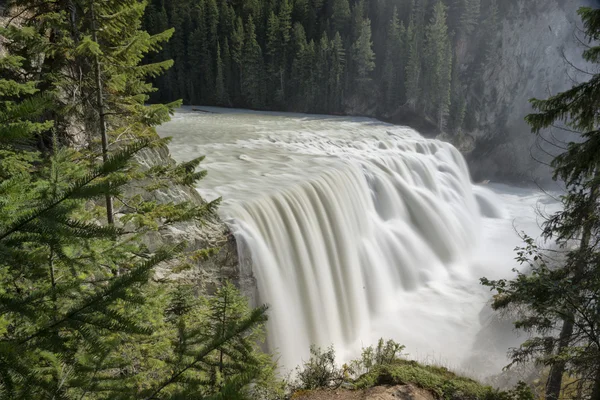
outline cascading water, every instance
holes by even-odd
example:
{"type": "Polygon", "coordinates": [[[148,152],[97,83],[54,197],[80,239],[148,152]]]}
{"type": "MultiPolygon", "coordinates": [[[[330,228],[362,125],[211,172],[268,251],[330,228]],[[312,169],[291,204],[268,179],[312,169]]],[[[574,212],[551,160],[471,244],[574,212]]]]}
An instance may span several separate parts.
{"type": "Polygon", "coordinates": [[[476,241],[478,214],[467,171],[462,158],[454,148],[441,142],[425,143],[390,134],[386,141],[370,140],[363,142],[366,151],[351,150],[355,162],[348,161],[338,169],[327,170],[307,181],[264,197],[233,205],[228,213],[234,220],[235,232],[251,251],[261,301],[270,305],[269,344],[281,352],[283,365],[292,365],[300,360],[297,355],[283,349],[297,349],[301,355],[312,344],[326,345],[350,343],[360,336],[361,331],[368,330],[371,316],[386,312],[386,305],[395,298],[398,292],[415,290],[434,279],[445,279],[467,263],[465,249],[476,241]],[[378,158],[372,158],[370,146],[385,146],[378,158]]]}
{"type": "MultiPolygon", "coordinates": [[[[232,227],[242,252],[248,251],[257,283],[260,303],[269,304],[268,343],[271,350],[279,353],[281,366],[290,369],[302,362],[311,344],[326,346],[333,344],[343,360],[356,355],[362,345],[369,345],[382,336],[407,344],[420,357],[434,355],[457,364],[466,359],[482,324],[477,318],[488,297],[476,282],[483,270],[477,266],[498,261],[478,250],[478,244],[487,234],[481,217],[510,218],[498,203],[498,197],[486,189],[472,186],[464,158],[452,145],[438,141],[425,139],[412,130],[380,123],[374,120],[227,112],[223,114],[202,115],[186,112],[179,115],[161,130],[161,134],[175,136],[171,151],[180,160],[207,154],[208,179],[202,182],[201,193],[208,197],[223,196],[222,215],[232,227]]],[[[506,251],[511,259],[512,243],[508,242],[506,251]]]]}

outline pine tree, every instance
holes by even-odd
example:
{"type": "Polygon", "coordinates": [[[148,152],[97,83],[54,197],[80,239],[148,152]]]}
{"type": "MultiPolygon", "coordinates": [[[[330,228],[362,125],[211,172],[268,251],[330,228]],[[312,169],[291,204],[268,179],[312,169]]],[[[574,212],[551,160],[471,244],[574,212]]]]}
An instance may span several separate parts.
{"type": "Polygon", "coordinates": [[[421,91],[421,55],[417,35],[415,31],[415,27],[412,18],[406,32],[406,41],[408,44],[408,58],[405,72],[406,76],[405,83],[405,88],[407,104],[414,110],[420,101],[421,91]]]}
{"type": "MultiPolygon", "coordinates": [[[[29,7],[35,18],[0,31],[7,44],[7,53],[0,57],[0,120],[4,121],[0,129],[0,310],[0,395],[7,398],[116,399],[149,398],[165,395],[181,398],[206,389],[207,369],[199,369],[214,351],[236,337],[243,336],[264,321],[264,309],[250,312],[227,326],[226,333],[216,336],[184,356],[179,347],[170,345],[169,339],[179,331],[167,321],[169,297],[164,286],[151,280],[155,267],[168,260],[185,269],[187,260],[181,253],[185,244],[167,245],[152,249],[144,244],[144,235],[184,221],[200,221],[213,213],[217,203],[158,203],[153,193],[175,184],[191,186],[205,174],[196,170],[201,158],[181,165],[158,165],[149,169],[138,164],[135,157],[166,145],[158,138],[152,127],[168,119],[172,105],[144,106],[151,87],[144,80],[168,67],[170,63],[140,66],[144,54],[157,48],[170,33],[153,36],[139,30],[144,5],[133,0],[110,3],[79,2],[85,10],[73,20],[56,2],[21,4],[29,7]],[[93,102],[99,91],[104,105],[107,138],[126,138],[117,145],[111,141],[107,158],[99,164],[103,148],[91,142],[87,151],[74,151],[61,144],[65,119],[90,128],[97,142],[100,102],[93,102]],[[111,225],[100,223],[99,202],[107,192],[115,199],[115,214],[121,216],[111,225]],[[53,137],[52,147],[41,154],[36,148],[36,137],[50,131],[53,137]],[[40,54],[63,56],[39,69],[40,54]],[[145,191],[149,197],[126,195],[128,187],[145,191]],[[42,84],[50,88],[42,95],[39,90],[42,84]],[[48,30],[57,34],[48,39],[48,30]],[[75,91],[75,96],[63,95],[75,91]]],[[[242,380],[233,378],[222,387],[232,391],[242,380]]],[[[181,330],[182,335],[193,340],[200,335],[192,330],[181,330]]]]}
{"type": "Polygon", "coordinates": [[[456,66],[457,60],[455,60],[455,65],[452,69],[451,99],[451,106],[448,124],[448,132],[459,136],[463,132],[463,127],[466,115],[466,110],[467,106],[465,93],[458,75],[458,67],[456,66]]]}
{"type": "Polygon", "coordinates": [[[375,55],[372,49],[371,30],[371,22],[367,17],[361,24],[357,40],[352,47],[353,55],[352,59],[360,92],[365,93],[371,81],[370,73],[375,69],[375,55]]]}
{"type": "Polygon", "coordinates": [[[282,99],[275,95],[280,85],[280,70],[282,49],[280,47],[280,41],[279,34],[280,36],[279,21],[274,12],[272,11],[269,18],[267,26],[266,51],[265,50],[267,61],[267,91],[270,99],[278,99],[280,102],[282,99]]]}
{"type": "Polygon", "coordinates": [[[286,49],[289,44],[291,39],[292,29],[292,7],[288,0],[283,0],[280,5],[280,10],[278,15],[279,23],[281,45],[282,49],[286,49]]]}
{"type": "Polygon", "coordinates": [[[230,102],[229,103],[229,98],[225,84],[224,65],[221,56],[221,49],[219,43],[217,46],[217,62],[216,87],[216,100],[218,105],[223,106],[228,106],[230,102]]]}
{"type": "MultiPolygon", "coordinates": [[[[598,128],[596,99],[600,96],[600,74],[594,74],[589,81],[544,100],[531,100],[535,113],[528,116],[527,120],[536,134],[556,124],[563,124],[570,130],[581,132],[580,141],[569,143],[567,150],[553,160],[554,178],[565,183],[566,192],[562,197],[562,210],[550,216],[543,226],[543,238],[555,242],[558,246],[559,257],[539,248],[533,239],[526,237],[525,246],[519,250],[517,259],[531,269],[529,273],[519,273],[514,280],[482,281],[498,293],[493,305],[497,309],[509,308],[521,311],[515,327],[533,332],[533,336],[511,354],[514,364],[531,360],[550,366],[545,398],[555,400],[560,398],[565,374],[572,375],[576,392],[583,398],[600,399],[600,311],[597,300],[600,296],[600,250],[599,246],[600,230],[600,140],[598,128]]],[[[600,38],[600,10],[584,7],[579,10],[589,40],[597,43],[600,38]]],[[[600,47],[592,44],[583,54],[585,61],[600,64],[600,47]]]]}
{"type": "Polygon", "coordinates": [[[331,8],[332,12],[331,20],[332,24],[331,25],[333,32],[347,32],[348,30],[351,18],[350,4],[349,4],[348,0],[333,0],[331,8]]]}
{"type": "Polygon", "coordinates": [[[452,49],[447,30],[446,19],[446,8],[442,2],[438,1],[434,7],[434,14],[426,30],[426,45],[424,53],[425,57],[424,67],[424,79],[425,85],[424,100],[427,112],[433,117],[441,131],[444,127],[446,118],[449,112],[450,104],[450,95],[452,71],[452,49]]]}
{"type": "Polygon", "coordinates": [[[261,48],[257,41],[253,17],[249,15],[245,30],[244,46],[242,56],[242,94],[249,107],[254,108],[259,108],[263,106],[264,102],[263,89],[264,91],[263,80],[263,59],[261,48]]]}
{"type": "Polygon", "coordinates": [[[404,33],[400,24],[396,8],[394,8],[393,15],[388,28],[388,35],[386,43],[386,55],[384,61],[382,75],[382,93],[384,93],[384,98],[385,102],[384,107],[387,112],[393,112],[400,104],[400,99],[404,97],[402,90],[402,83],[404,79],[403,50],[403,37],[404,33]]]}
{"type": "Polygon", "coordinates": [[[497,42],[496,37],[498,36],[499,26],[498,5],[496,0],[488,0],[490,1],[486,16],[480,25],[481,33],[481,39],[480,50],[476,58],[475,63],[476,68],[481,68],[490,62],[497,53],[497,49],[494,44],[497,42]]]}
{"type": "Polygon", "coordinates": [[[281,53],[279,63],[279,87],[277,93],[277,98],[281,103],[285,102],[286,96],[285,89],[287,85],[288,76],[287,72],[293,60],[293,55],[290,50],[290,46],[292,34],[292,14],[293,10],[291,5],[288,0],[282,0],[278,17],[279,21],[280,39],[279,47],[281,53]]]}
{"type": "Polygon", "coordinates": [[[321,38],[321,39],[316,47],[316,56],[314,72],[315,86],[316,91],[315,96],[315,105],[314,103],[315,110],[328,110],[329,106],[327,103],[330,93],[329,92],[330,88],[328,84],[329,76],[331,68],[331,50],[329,46],[330,42],[325,31],[321,38]]]}
{"type": "Polygon", "coordinates": [[[476,28],[479,21],[480,11],[480,0],[463,0],[463,8],[461,11],[460,27],[462,32],[467,36],[468,36],[474,32],[476,28]]]}
{"type": "Polygon", "coordinates": [[[233,76],[233,66],[229,44],[229,40],[225,37],[222,54],[222,59],[224,80],[224,84],[226,93],[229,100],[229,104],[231,105],[231,100],[233,96],[234,81],[233,76]]]}
{"type": "Polygon", "coordinates": [[[336,33],[334,38],[331,42],[330,46],[331,50],[331,69],[329,75],[329,97],[328,104],[331,110],[336,113],[343,112],[342,107],[344,96],[344,81],[346,61],[346,53],[340,33],[336,33]]]}

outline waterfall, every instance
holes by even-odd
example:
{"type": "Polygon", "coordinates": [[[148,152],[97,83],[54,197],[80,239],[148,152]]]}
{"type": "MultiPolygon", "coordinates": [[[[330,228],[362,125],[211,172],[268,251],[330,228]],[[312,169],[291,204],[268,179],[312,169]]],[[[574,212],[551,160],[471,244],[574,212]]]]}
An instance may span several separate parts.
{"type": "Polygon", "coordinates": [[[539,196],[531,191],[502,186],[490,189],[472,185],[464,158],[451,144],[421,137],[416,131],[366,118],[349,118],[211,108],[212,113],[195,113],[184,107],[169,124],[159,127],[162,136],[174,136],[169,148],[179,162],[206,155],[207,177],[199,182],[198,189],[205,199],[223,198],[219,213],[235,233],[245,276],[250,268],[257,285],[252,295],[256,303],[270,305],[266,344],[277,356],[283,372],[294,368],[308,358],[310,345],[334,346],[340,363],[359,356],[361,347],[375,343],[381,336],[405,344],[410,357],[457,367],[477,368],[479,373],[496,373],[505,363],[506,347],[490,351],[474,347],[486,322],[483,312],[491,294],[479,284],[479,277],[506,278],[515,266],[512,249],[522,243],[514,231],[514,220],[525,232],[539,232],[533,209],[539,196]],[[471,358],[476,352],[481,361],[475,367],[471,358]]]}
{"type": "MultiPolygon", "coordinates": [[[[226,210],[242,251],[249,251],[261,303],[269,304],[268,347],[280,355],[280,364],[289,369],[305,359],[310,345],[345,347],[368,335],[373,319],[390,312],[399,294],[413,292],[432,282],[448,280],[468,274],[470,251],[478,239],[480,216],[478,204],[463,156],[450,144],[410,135],[387,132],[387,137],[374,137],[350,142],[316,138],[302,148],[316,154],[323,152],[338,158],[340,163],[312,174],[303,180],[231,205],[226,210]]],[[[488,213],[494,213],[491,201],[482,197],[479,203],[484,204],[488,213]]]]}

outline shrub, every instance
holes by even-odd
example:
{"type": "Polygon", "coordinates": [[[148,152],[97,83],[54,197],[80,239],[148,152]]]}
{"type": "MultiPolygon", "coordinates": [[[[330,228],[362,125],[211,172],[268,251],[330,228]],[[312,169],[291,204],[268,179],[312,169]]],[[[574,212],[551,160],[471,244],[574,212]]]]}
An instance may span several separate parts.
{"type": "Polygon", "coordinates": [[[370,372],[374,366],[388,365],[393,363],[400,358],[402,352],[406,347],[390,339],[386,341],[382,338],[380,338],[376,347],[370,346],[362,349],[360,360],[355,360],[350,363],[350,366],[353,373],[359,375],[370,372]]]}
{"type": "Polygon", "coordinates": [[[295,386],[295,390],[310,390],[320,388],[340,387],[344,380],[344,374],[343,370],[337,367],[335,360],[335,351],[332,345],[324,351],[321,348],[313,345],[310,349],[310,357],[309,361],[305,362],[302,367],[297,369],[297,376],[295,386]]]}

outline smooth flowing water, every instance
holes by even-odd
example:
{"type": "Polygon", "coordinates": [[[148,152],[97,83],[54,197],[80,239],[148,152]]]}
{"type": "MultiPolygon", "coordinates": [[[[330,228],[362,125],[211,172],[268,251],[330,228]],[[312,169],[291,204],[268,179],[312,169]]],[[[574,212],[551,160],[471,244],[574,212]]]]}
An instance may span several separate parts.
{"type": "Polygon", "coordinates": [[[259,302],[269,304],[268,346],[280,355],[281,367],[291,369],[307,358],[309,345],[335,346],[341,361],[355,357],[362,347],[376,342],[379,337],[390,338],[406,345],[408,353],[416,359],[440,362],[477,373],[494,373],[505,363],[506,346],[519,340],[486,309],[490,295],[478,282],[480,277],[507,277],[515,266],[513,249],[521,242],[514,228],[536,235],[539,231],[536,221],[536,208],[555,207],[554,200],[533,190],[499,185],[476,186],[470,182],[468,168],[462,156],[451,144],[423,138],[416,131],[365,118],[347,118],[204,108],[208,113],[184,108],[167,124],[158,129],[161,135],[174,137],[169,149],[179,162],[206,154],[204,166],[209,172],[197,190],[208,199],[223,197],[220,213],[234,230],[241,252],[247,252],[258,284],[259,302]]]}

